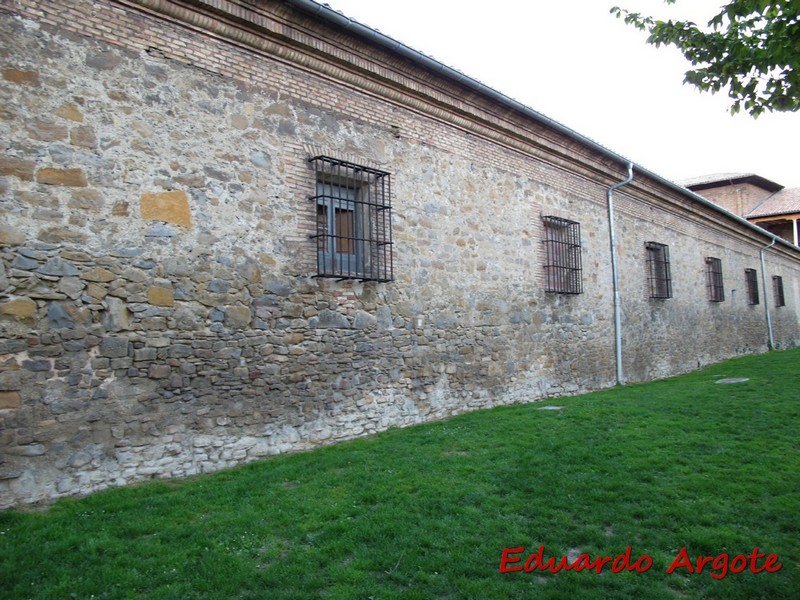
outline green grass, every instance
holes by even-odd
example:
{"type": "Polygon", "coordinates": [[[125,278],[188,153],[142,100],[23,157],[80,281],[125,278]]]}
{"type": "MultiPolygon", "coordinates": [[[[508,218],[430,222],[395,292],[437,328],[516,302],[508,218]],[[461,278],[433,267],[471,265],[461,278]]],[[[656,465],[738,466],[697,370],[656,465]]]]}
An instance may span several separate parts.
{"type": "Polygon", "coordinates": [[[114,489],[82,499],[61,501],[46,510],[0,512],[0,596],[11,598],[420,598],[745,598],[792,599],[800,588],[800,456],[798,452],[800,349],[730,361],[686,376],[547,402],[493,409],[300,454],[278,457],[214,475],[114,489]],[[557,560],[571,549],[593,556],[616,556],[631,546],[633,559],[648,554],[654,565],[644,573],[582,571],[500,573],[502,549],[523,546],[531,553],[541,545],[557,560]],[[749,554],[755,548],[780,555],[781,571],[731,574],[721,580],[680,569],[668,575],[666,569],[684,546],[690,555],[749,554]],[[719,377],[750,377],[748,382],[729,385],[714,384],[719,377]],[[545,404],[564,406],[560,411],[538,410],[545,404]]]}

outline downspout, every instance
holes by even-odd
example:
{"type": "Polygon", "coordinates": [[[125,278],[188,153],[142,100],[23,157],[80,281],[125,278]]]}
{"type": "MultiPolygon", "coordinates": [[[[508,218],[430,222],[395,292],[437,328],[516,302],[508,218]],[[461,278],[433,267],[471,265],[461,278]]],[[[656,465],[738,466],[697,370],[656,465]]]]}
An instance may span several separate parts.
{"type": "Polygon", "coordinates": [[[762,286],[764,293],[764,302],[768,332],[768,349],[771,350],[775,349],[773,330],[769,306],[769,301],[765,263],[764,255],[768,249],[775,245],[777,238],[773,237],[772,242],[767,246],[760,249],[760,258],[762,278],[762,286]]]}
{"type": "Polygon", "coordinates": [[[617,259],[616,233],[614,219],[613,192],[617,189],[629,184],[633,179],[633,164],[631,161],[628,165],[628,175],[625,180],[611,186],[607,192],[607,199],[612,276],[614,311],[615,345],[616,380],[617,385],[624,385],[622,358],[622,340],[621,307],[617,259]]]}

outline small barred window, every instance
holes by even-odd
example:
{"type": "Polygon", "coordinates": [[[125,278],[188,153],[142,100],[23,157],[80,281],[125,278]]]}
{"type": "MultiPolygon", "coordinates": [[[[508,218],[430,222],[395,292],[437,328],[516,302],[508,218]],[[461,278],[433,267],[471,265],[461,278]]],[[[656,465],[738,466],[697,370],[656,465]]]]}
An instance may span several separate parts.
{"type": "Polygon", "coordinates": [[[785,306],[785,301],[783,284],[781,276],[773,276],[773,287],[775,302],[776,307],[780,307],[785,306]]]}
{"type": "Polygon", "coordinates": [[[544,269],[545,275],[545,291],[569,294],[582,294],[582,268],[580,223],[554,216],[542,216],[545,236],[543,242],[545,253],[544,269]]]}
{"type": "Polygon", "coordinates": [[[391,215],[391,190],[390,173],[324,156],[318,156],[308,160],[317,173],[316,194],[309,199],[315,204],[316,222],[317,277],[387,282],[394,279],[393,268],[391,215]]]}
{"type": "Polygon", "coordinates": [[[706,264],[707,291],[709,300],[713,302],[723,302],[725,298],[724,293],[722,266],[721,259],[713,257],[706,257],[706,264]]]}
{"type": "Polygon", "coordinates": [[[651,298],[663,299],[672,297],[671,274],[670,270],[669,249],[666,245],[652,241],[646,243],[649,287],[651,298]]]}
{"type": "Polygon", "coordinates": [[[748,305],[758,305],[760,302],[757,279],[757,271],[754,269],[745,269],[745,279],[748,305]]]}

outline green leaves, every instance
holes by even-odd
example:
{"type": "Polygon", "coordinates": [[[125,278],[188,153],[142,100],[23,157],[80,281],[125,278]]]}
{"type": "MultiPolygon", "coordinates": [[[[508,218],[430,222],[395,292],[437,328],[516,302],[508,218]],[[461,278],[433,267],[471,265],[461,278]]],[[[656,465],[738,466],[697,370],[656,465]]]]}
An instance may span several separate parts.
{"type": "MultiPolygon", "coordinates": [[[[690,21],[662,21],[617,7],[611,8],[611,13],[637,28],[650,33],[647,42],[657,47],[668,45],[676,47],[695,68],[686,72],[684,82],[714,93],[726,88],[731,101],[731,113],[739,112],[743,108],[755,118],[766,111],[797,111],[800,106],[800,0],[732,0],[702,28],[690,21]]],[[[669,5],[676,0],[664,0],[669,5]]]]}

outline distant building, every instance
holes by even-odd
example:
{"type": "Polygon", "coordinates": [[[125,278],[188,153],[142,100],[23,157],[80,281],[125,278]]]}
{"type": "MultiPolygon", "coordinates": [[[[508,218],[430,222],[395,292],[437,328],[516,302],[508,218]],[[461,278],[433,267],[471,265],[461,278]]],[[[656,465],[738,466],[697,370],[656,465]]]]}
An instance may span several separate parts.
{"type": "Polygon", "coordinates": [[[755,174],[719,174],[693,179],[683,183],[687,188],[701,195],[732,212],[796,245],[800,239],[798,235],[798,221],[800,217],[800,188],[791,188],[787,189],[780,185],[755,174]]]}

